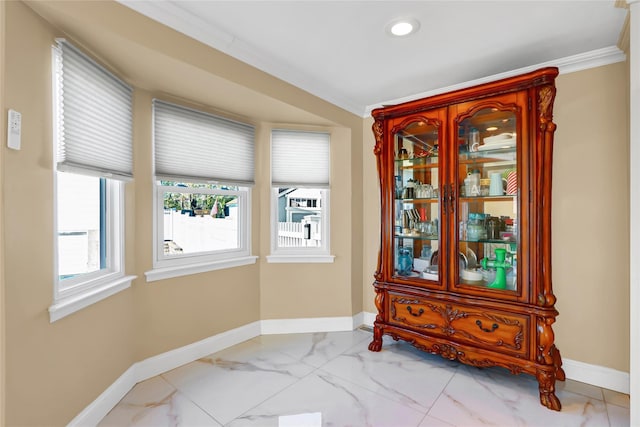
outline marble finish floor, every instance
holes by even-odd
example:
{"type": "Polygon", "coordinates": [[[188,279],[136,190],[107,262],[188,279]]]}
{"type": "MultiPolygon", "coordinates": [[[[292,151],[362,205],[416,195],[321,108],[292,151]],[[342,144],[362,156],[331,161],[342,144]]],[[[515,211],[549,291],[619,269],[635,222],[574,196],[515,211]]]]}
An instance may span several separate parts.
{"type": "Polygon", "coordinates": [[[359,329],[352,332],[338,332],[260,336],[137,384],[101,422],[99,426],[278,426],[282,427],[357,426],[425,427],[430,426],[629,426],[629,396],[570,380],[557,383],[557,394],[564,407],[560,413],[540,406],[537,383],[531,375],[515,376],[500,368],[477,369],[418,351],[408,344],[385,338],[382,352],[369,352],[367,347],[373,335],[369,332],[359,329]]]}

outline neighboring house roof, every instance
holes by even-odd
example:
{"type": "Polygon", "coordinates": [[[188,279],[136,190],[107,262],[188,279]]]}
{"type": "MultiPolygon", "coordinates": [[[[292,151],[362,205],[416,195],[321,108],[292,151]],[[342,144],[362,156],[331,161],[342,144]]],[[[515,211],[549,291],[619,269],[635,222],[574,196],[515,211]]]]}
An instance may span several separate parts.
{"type": "Polygon", "coordinates": [[[298,188],[291,192],[286,194],[291,198],[295,198],[316,199],[320,199],[321,197],[320,190],[303,188],[298,188]]]}

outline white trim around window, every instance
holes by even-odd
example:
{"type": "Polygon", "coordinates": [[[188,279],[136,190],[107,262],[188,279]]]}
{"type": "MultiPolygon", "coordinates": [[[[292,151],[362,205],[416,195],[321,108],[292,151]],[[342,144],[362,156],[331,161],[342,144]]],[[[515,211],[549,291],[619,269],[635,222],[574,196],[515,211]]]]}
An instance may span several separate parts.
{"type": "MultiPolygon", "coordinates": [[[[247,187],[239,187],[234,190],[216,189],[163,185],[157,180],[154,195],[154,204],[153,227],[154,231],[153,252],[153,269],[144,273],[148,282],[149,282],[222,269],[254,264],[258,257],[251,255],[250,231],[251,227],[249,219],[251,208],[251,189],[247,187]],[[237,244],[234,248],[169,255],[165,254],[165,216],[167,212],[164,205],[164,199],[165,193],[177,193],[196,194],[236,197],[237,202],[236,214],[237,230],[237,244]]],[[[211,215],[210,211],[205,215],[211,215]]]]}
{"type": "Polygon", "coordinates": [[[281,196],[278,187],[272,187],[271,192],[271,254],[266,257],[268,263],[334,263],[335,256],[330,254],[330,191],[327,189],[318,189],[322,195],[321,200],[321,246],[315,247],[295,247],[289,248],[283,247],[279,247],[279,226],[278,221],[280,205],[279,200],[281,196]]]}
{"type": "MultiPolygon", "coordinates": [[[[123,197],[124,185],[121,181],[106,180],[106,235],[108,251],[106,255],[106,267],[96,271],[63,280],[59,279],[58,266],[59,253],[58,248],[58,224],[57,207],[54,211],[54,239],[55,243],[54,258],[54,288],[53,303],[49,308],[51,323],[130,287],[136,276],[124,275],[124,201],[123,197]]],[[[57,202],[57,178],[54,176],[54,198],[57,202]]]]}

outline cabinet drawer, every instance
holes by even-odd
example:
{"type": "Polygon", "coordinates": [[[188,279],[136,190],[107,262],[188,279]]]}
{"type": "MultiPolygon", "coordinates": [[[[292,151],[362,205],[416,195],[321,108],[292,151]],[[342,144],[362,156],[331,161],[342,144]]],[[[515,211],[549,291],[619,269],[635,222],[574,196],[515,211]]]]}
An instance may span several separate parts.
{"type": "Polygon", "coordinates": [[[520,315],[488,309],[438,302],[416,297],[396,294],[389,294],[389,323],[425,332],[431,335],[444,337],[458,341],[481,346],[494,351],[521,354],[527,354],[527,336],[529,317],[525,315],[520,315]]]}

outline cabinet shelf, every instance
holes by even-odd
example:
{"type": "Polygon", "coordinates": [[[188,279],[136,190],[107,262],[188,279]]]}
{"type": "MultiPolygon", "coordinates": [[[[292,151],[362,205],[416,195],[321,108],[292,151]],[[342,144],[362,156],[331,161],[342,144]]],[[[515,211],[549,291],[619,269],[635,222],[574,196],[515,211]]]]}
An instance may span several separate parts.
{"type": "MultiPolygon", "coordinates": [[[[468,281],[463,279],[459,279],[459,283],[462,285],[471,286],[482,288],[487,288],[490,283],[491,282],[485,281],[487,280],[477,281],[468,281]]],[[[515,289],[507,287],[504,291],[515,291],[515,289]]],[[[510,285],[510,283],[507,284],[510,285]]]]}
{"type": "Polygon", "coordinates": [[[395,237],[398,238],[405,239],[426,240],[438,240],[439,236],[435,235],[419,234],[396,234],[395,237]]]}
{"type": "Polygon", "coordinates": [[[517,154],[515,147],[508,148],[499,148],[488,150],[483,151],[465,152],[460,152],[459,157],[460,161],[479,161],[477,160],[486,161],[515,161],[517,154]]]}
{"type": "Polygon", "coordinates": [[[431,158],[408,159],[396,159],[395,161],[399,164],[402,169],[413,170],[425,170],[429,169],[438,168],[439,164],[436,157],[429,157],[431,158]],[[427,162],[430,160],[436,160],[433,162],[427,162]]]}
{"type": "Polygon", "coordinates": [[[469,197],[465,196],[462,196],[458,199],[462,202],[466,202],[470,203],[477,202],[484,202],[507,201],[513,201],[518,195],[504,195],[502,196],[473,196],[469,197]]]}
{"type": "Polygon", "coordinates": [[[459,242],[472,243],[483,243],[502,244],[516,244],[517,242],[512,240],[492,239],[460,239],[459,242]]]}
{"type": "Polygon", "coordinates": [[[435,197],[431,198],[423,198],[403,199],[395,199],[396,201],[406,203],[434,203],[439,201],[439,198],[435,197]]]}

